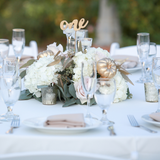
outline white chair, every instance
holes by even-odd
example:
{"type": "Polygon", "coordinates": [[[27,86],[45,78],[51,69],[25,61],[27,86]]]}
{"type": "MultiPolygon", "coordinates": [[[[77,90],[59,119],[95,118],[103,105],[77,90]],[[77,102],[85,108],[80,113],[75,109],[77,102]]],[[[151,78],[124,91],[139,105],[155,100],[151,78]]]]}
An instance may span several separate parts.
{"type": "MultiPolygon", "coordinates": [[[[138,56],[137,50],[137,46],[136,45],[124,47],[120,48],[120,47],[119,43],[115,43],[115,42],[111,44],[110,51],[111,56],[119,54],[122,55],[134,55],[138,56]]],[[[157,57],[160,57],[160,45],[157,45],[157,57]]]]}
{"type": "Polygon", "coordinates": [[[0,160],[128,160],[126,159],[113,157],[111,156],[102,155],[92,154],[76,152],[50,152],[46,151],[48,152],[32,152],[18,153],[14,153],[10,154],[0,155],[0,160]]]}
{"type": "MultiPolygon", "coordinates": [[[[25,46],[24,50],[23,55],[27,56],[31,56],[35,58],[33,59],[37,59],[38,51],[38,49],[36,41],[30,41],[29,46],[25,46]]],[[[10,56],[14,55],[13,46],[11,45],[10,44],[9,55],[10,56]]]]}

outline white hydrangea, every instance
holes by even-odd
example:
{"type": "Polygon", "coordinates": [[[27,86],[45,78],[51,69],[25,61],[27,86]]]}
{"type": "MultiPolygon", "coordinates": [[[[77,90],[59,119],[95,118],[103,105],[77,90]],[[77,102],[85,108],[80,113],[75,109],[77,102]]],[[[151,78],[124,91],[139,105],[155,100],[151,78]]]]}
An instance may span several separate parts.
{"type": "Polygon", "coordinates": [[[40,97],[41,95],[41,90],[36,87],[39,85],[48,85],[53,82],[56,83],[57,83],[58,79],[58,74],[56,74],[56,72],[61,71],[63,67],[62,66],[61,62],[57,64],[50,67],[45,67],[49,64],[54,61],[54,56],[49,56],[41,58],[36,62],[35,62],[30,66],[28,67],[25,78],[24,84],[26,88],[27,89],[32,93],[36,95],[36,97],[40,97]]]}
{"type": "Polygon", "coordinates": [[[127,87],[128,89],[127,83],[126,83],[124,78],[122,76],[118,70],[114,78],[116,83],[116,92],[114,100],[114,104],[115,103],[125,100],[127,97],[127,87]]]}

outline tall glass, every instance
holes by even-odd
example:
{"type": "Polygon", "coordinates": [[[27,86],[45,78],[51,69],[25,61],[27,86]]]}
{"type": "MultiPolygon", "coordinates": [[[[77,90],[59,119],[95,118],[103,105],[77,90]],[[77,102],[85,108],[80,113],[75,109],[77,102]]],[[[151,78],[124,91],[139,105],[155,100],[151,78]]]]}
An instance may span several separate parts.
{"type": "Polygon", "coordinates": [[[85,116],[85,118],[91,118],[91,115],[89,110],[90,106],[90,97],[93,96],[93,95],[95,91],[97,77],[97,73],[96,64],[94,61],[91,65],[91,75],[87,76],[84,75],[84,63],[82,63],[81,72],[81,77],[82,87],[84,92],[87,99],[87,112],[85,116]]]}
{"type": "Polygon", "coordinates": [[[156,58],[157,52],[157,48],[156,43],[152,42],[150,42],[150,52],[149,52],[146,64],[146,76],[147,80],[151,82],[152,80],[152,60],[155,56],[156,58]]]}
{"type": "Polygon", "coordinates": [[[114,122],[108,120],[107,115],[109,109],[111,104],[113,101],[115,96],[116,90],[116,84],[114,79],[98,78],[100,79],[97,79],[96,91],[94,95],[96,101],[99,107],[101,108],[102,112],[102,116],[101,120],[102,124],[107,125],[112,125],[114,122]]]}
{"type": "Polygon", "coordinates": [[[154,57],[152,61],[152,75],[153,81],[155,85],[156,89],[157,87],[158,93],[158,107],[156,112],[160,112],[160,57],[154,57]]]}
{"type": "MultiPolygon", "coordinates": [[[[68,27],[62,32],[65,34],[66,34],[67,41],[66,50],[67,52],[69,50],[69,46],[71,42],[71,36],[74,31],[74,30],[73,26],[70,30],[68,27]]],[[[65,26],[64,25],[64,27],[65,27],[65,26]]]]}
{"type": "Polygon", "coordinates": [[[4,63],[4,59],[8,57],[9,49],[9,40],[7,39],[0,39],[0,73],[2,74],[3,73],[2,70],[4,63]]]}
{"type": "Polygon", "coordinates": [[[137,36],[137,50],[141,64],[142,70],[142,74],[141,78],[136,82],[143,83],[147,82],[146,75],[145,64],[149,53],[150,47],[150,38],[149,33],[138,33],[137,36]]]}
{"type": "Polygon", "coordinates": [[[19,63],[24,50],[25,44],[25,30],[23,29],[13,29],[12,38],[12,44],[15,56],[17,60],[16,73],[18,77],[19,74],[19,63]]]}

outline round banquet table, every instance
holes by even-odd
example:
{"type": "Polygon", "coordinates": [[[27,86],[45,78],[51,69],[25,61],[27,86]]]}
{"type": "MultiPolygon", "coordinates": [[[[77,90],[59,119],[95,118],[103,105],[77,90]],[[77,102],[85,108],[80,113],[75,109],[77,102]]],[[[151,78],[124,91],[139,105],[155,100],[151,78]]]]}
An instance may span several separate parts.
{"type": "MultiPolygon", "coordinates": [[[[93,130],[90,130],[86,132],[77,134],[47,134],[28,127],[23,124],[23,120],[34,117],[46,117],[50,115],[58,114],[77,113],[83,113],[87,110],[84,105],[76,105],[69,107],[62,107],[62,102],[57,102],[57,104],[49,106],[45,105],[34,99],[23,101],[19,101],[15,104],[14,109],[14,113],[20,115],[21,123],[20,127],[15,129],[14,130],[13,134],[4,134],[10,127],[10,122],[4,122],[0,124],[0,155],[2,154],[23,152],[44,151],[57,151],[80,152],[98,154],[114,156],[123,157],[129,157],[132,152],[137,151],[141,159],[145,159],[146,160],[151,158],[155,160],[160,158],[160,127],[149,124],[145,122],[141,119],[142,115],[151,113],[155,111],[157,107],[158,103],[150,103],[145,101],[144,84],[140,84],[135,82],[140,76],[140,71],[137,71],[128,76],[134,84],[134,86],[128,84],[130,91],[133,95],[133,98],[119,103],[112,104],[109,110],[108,115],[109,119],[115,122],[114,128],[117,136],[110,136],[109,132],[106,126],[101,126],[93,130]],[[133,114],[139,123],[152,129],[158,131],[158,133],[151,133],[139,128],[131,126],[127,118],[127,114],[133,114]]],[[[93,116],[99,118],[101,117],[101,109],[96,105],[89,108],[93,116]]],[[[0,97],[0,114],[4,113],[7,111],[4,103],[0,97]]]]}

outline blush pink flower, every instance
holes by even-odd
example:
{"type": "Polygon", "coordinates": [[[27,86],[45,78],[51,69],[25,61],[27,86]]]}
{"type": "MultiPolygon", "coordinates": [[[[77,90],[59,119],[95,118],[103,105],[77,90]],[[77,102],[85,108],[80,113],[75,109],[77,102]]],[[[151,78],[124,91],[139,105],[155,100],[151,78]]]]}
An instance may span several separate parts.
{"type": "MultiPolygon", "coordinates": [[[[79,100],[80,98],[80,100],[83,105],[86,101],[87,103],[87,100],[83,89],[81,80],[80,80],[76,82],[75,81],[74,86],[76,91],[76,95],[79,100]]],[[[89,77],[84,77],[84,82],[87,89],[88,89],[89,85],[89,77]]]]}

